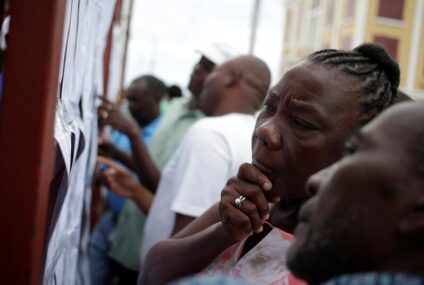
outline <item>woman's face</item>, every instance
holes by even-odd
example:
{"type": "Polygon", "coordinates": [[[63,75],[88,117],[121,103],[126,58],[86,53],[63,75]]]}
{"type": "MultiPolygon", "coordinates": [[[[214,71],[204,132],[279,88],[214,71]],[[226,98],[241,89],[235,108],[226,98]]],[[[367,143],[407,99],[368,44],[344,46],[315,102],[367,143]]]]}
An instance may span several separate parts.
{"type": "Polygon", "coordinates": [[[355,82],[349,76],[342,74],[336,70],[310,63],[306,61],[299,64],[288,71],[276,86],[271,89],[265,100],[264,110],[259,115],[252,138],[253,158],[252,163],[266,175],[267,175],[273,184],[272,191],[266,193],[269,199],[276,197],[291,199],[302,199],[307,197],[304,186],[308,177],[319,170],[333,163],[341,157],[344,142],[359,125],[359,96],[352,91],[355,82]]]}

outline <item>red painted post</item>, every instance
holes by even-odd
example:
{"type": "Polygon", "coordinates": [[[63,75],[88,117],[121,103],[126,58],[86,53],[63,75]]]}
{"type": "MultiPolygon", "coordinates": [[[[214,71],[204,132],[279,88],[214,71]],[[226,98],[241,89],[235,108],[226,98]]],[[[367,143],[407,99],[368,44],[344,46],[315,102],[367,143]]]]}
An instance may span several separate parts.
{"type": "Polygon", "coordinates": [[[0,275],[2,284],[39,284],[41,277],[49,187],[53,172],[55,151],[53,138],[56,101],[66,1],[48,0],[13,1],[5,74],[4,95],[0,113],[0,223],[1,227],[0,242],[0,275]]]}

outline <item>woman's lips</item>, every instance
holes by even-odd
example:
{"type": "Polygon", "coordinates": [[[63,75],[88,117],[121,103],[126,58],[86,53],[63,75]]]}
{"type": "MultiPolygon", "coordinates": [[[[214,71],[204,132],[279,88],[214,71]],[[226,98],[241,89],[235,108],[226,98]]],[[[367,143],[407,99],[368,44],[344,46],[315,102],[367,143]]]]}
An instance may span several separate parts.
{"type": "Polygon", "coordinates": [[[256,159],[253,159],[252,164],[254,166],[258,169],[266,176],[270,179],[274,178],[275,174],[276,173],[256,159]]]}

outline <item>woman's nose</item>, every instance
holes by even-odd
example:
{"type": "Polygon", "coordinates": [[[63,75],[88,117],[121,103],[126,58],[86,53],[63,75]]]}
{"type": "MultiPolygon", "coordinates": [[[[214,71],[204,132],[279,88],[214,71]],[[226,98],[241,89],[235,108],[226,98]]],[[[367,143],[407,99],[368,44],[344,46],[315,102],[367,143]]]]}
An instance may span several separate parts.
{"type": "Polygon", "coordinates": [[[255,135],[261,143],[267,147],[267,148],[275,150],[276,149],[280,148],[282,144],[282,140],[280,134],[275,126],[272,121],[268,121],[258,125],[255,129],[255,135]]]}

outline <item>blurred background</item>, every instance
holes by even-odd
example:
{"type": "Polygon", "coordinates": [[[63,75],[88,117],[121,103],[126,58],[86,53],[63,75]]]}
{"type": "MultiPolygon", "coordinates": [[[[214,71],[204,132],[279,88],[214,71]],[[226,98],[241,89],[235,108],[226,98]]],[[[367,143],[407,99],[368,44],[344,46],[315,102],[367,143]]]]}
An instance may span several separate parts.
{"type": "Polygon", "coordinates": [[[402,71],[401,89],[415,98],[424,98],[424,42],[423,1],[419,0],[242,0],[226,1],[222,0],[210,1],[182,0],[178,1],[166,0],[135,0],[132,12],[132,18],[125,78],[126,85],[139,74],[148,73],[156,74],[169,83],[174,83],[184,87],[187,83],[191,68],[199,57],[194,51],[215,42],[229,44],[242,53],[252,52],[266,61],[271,68],[274,84],[286,69],[310,52],[324,48],[337,48],[350,49],[364,42],[374,42],[384,46],[399,63],[402,71]]]}
{"type": "Polygon", "coordinates": [[[193,66],[198,60],[199,56],[195,51],[204,48],[213,43],[224,43],[232,46],[241,53],[247,53],[251,50],[256,55],[265,60],[272,70],[274,81],[278,75],[281,50],[283,25],[283,5],[281,0],[267,0],[263,1],[251,0],[239,0],[227,1],[223,0],[209,1],[187,0],[174,1],[170,0],[136,0],[133,7],[130,39],[128,53],[125,82],[128,84],[133,78],[143,73],[152,73],[159,76],[169,83],[174,83],[184,87],[187,83],[193,66]]]}

